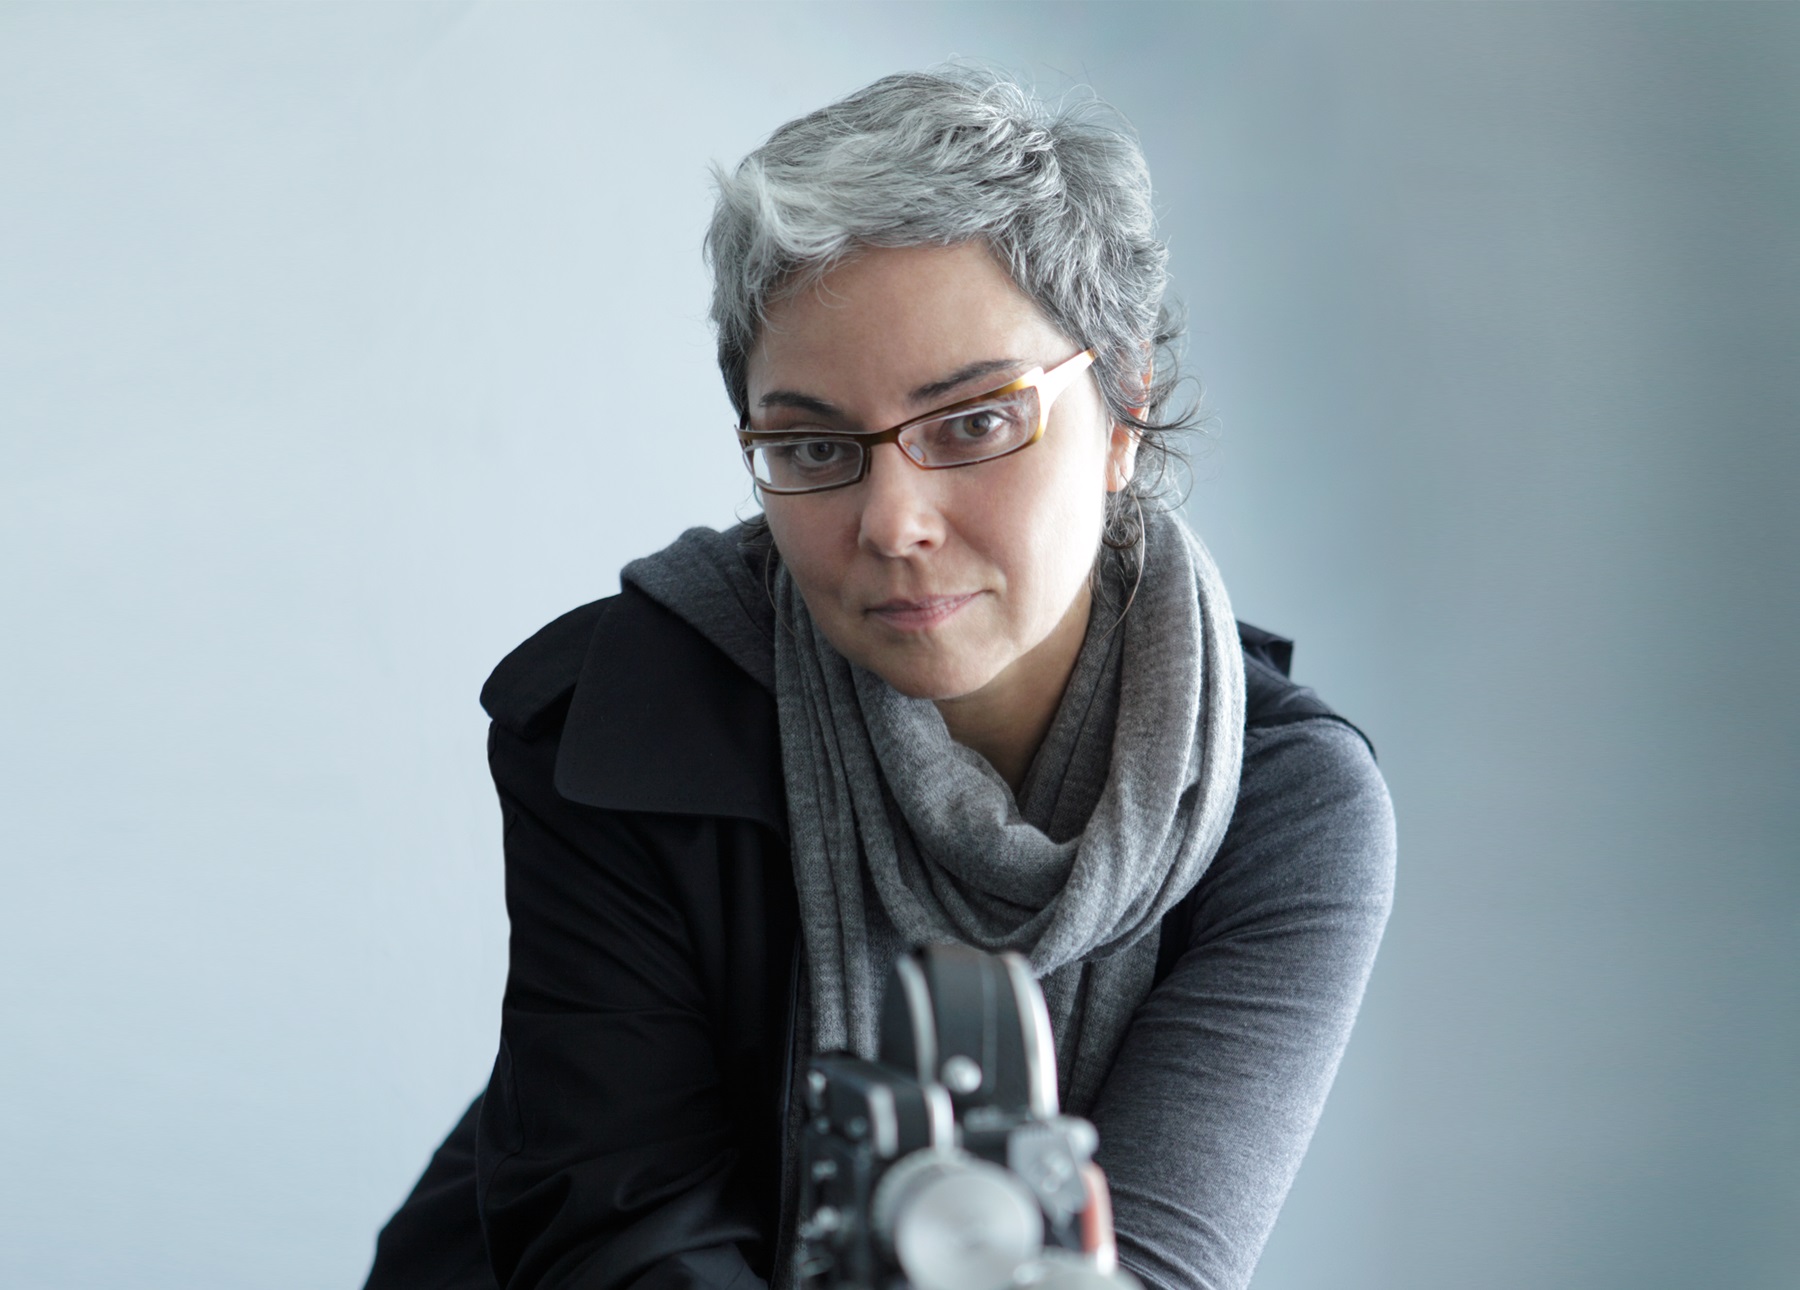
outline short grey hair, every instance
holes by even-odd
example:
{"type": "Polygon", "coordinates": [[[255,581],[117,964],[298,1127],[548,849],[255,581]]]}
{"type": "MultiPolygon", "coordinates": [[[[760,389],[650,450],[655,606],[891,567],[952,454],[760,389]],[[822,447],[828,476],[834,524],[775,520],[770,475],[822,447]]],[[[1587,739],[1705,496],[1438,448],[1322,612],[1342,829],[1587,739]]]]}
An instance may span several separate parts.
{"type": "Polygon", "coordinates": [[[842,100],[785,124],[730,172],[714,167],[718,202],[704,244],[714,283],[710,315],[717,331],[719,366],[738,416],[747,416],[747,364],[770,304],[863,248],[984,243],[1022,291],[1071,339],[1096,351],[1095,377],[1112,419],[1133,428],[1154,461],[1153,480],[1118,497],[1120,503],[1154,495],[1171,452],[1167,435],[1193,425],[1193,413],[1173,410],[1181,321],[1165,304],[1167,248],[1157,233],[1149,173],[1135,134],[1123,119],[1093,98],[1056,111],[1019,83],[986,68],[952,65],[886,76],[842,100]]]}

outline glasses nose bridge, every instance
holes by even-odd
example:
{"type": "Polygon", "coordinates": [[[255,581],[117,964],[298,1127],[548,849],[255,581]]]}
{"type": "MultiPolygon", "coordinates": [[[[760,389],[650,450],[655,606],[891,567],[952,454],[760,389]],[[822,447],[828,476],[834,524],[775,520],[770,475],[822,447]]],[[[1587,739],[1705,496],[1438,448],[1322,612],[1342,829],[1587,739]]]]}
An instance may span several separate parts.
{"type": "Polygon", "coordinates": [[[935,473],[922,465],[901,443],[899,428],[872,437],[864,446],[863,482],[867,485],[875,485],[879,462],[886,460],[892,463],[882,474],[916,490],[918,486],[926,484],[929,476],[935,473]],[[892,448],[892,454],[883,454],[883,448],[892,448]]]}
{"type": "Polygon", "coordinates": [[[865,474],[872,471],[877,449],[883,446],[893,446],[914,468],[922,468],[921,458],[902,438],[919,427],[919,421],[909,421],[869,436],[862,441],[865,460],[865,474]]]}

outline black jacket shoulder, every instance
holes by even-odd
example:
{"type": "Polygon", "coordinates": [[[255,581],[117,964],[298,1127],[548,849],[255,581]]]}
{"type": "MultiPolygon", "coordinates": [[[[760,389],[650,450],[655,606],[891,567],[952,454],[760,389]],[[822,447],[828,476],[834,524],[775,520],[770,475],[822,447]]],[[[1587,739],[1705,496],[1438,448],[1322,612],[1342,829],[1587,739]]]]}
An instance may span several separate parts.
{"type": "Polygon", "coordinates": [[[575,686],[599,621],[620,597],[614,596],[593,601],[558,616],[508,653],[494,669],[480,691],[480,703],[491,719],[517,736],[530,737],[552,716],[559,719],[575,686]]]}
{"type": "Polygon", "coordinates": [[[747,819],[785,834],[786,812],[780,777],[778,722],[773,696],[690,625],[629,584],[619,595],[590,603],[556,619],[510,653],[483,685],[482,704],[496,723],[525,738],[558,737],[554,784],[561,796],[580,804],[616,810],[747,819]]]}
{"type": "Polygon", "coordinates": [[[1313,719],[1327,719],[1342,724],[1358,735],[1374,754],[1373,744],[1364,732],[1326,705],[1310,687],[1299,685],[1290,679],[1293,641],[1240,621],[1237,626],[1243,651],[1246,688],[1246,729],[1265,729],[1313,719]]]}

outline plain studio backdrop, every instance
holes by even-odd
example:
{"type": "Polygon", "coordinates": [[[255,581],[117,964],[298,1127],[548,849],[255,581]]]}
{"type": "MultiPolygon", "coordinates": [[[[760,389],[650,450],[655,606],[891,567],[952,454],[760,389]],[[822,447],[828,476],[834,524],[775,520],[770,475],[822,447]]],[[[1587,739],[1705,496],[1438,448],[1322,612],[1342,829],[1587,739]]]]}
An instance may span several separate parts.
{"type": "Polygon", "coordinates": [[[1188,512],[1218,556],[1243,618],[1297,637],[1296,674],[1372,734],[1397,803],[1402,858],[1397,911],[1334,1096],[1256,1279],[1257,1290],[1568,1287],[1789,1290],[1800,1284],[1800,690],[1794,678],[1800,453],[1800,9],[1791,6],[613,5],[5,3],[0,6],[0,668],[7,732],[0,754],[0,1283],[11,1289],[356,1286],[378,1227],[488,1072],[506,960],[500,845],[476,691],[504,652],[556,613],[616,590],[618,566],[693,526],[751,513],[704,319],[708,161],[734,162],[779,123],[889,72],[963,55],[1015,69],[1052,96],[1089,84],[1142,130],[1212,419],[1188,512]]]}

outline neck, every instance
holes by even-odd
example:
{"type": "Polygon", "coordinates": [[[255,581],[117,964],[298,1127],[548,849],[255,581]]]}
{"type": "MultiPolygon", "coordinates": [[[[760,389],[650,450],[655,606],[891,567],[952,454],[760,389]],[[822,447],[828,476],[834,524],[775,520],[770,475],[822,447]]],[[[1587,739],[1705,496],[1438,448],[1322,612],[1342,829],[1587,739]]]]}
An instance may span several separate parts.
{"type": "Polygon", "coordinates": [[[968,695],[935,702],[952,739],[985,757],[1017,796],[1033,760],[1052,723],[1085,637],[1091,606],[1090,590],[1085,582],[1070,607],[1048,637],[979,690],[968,695]]]}

